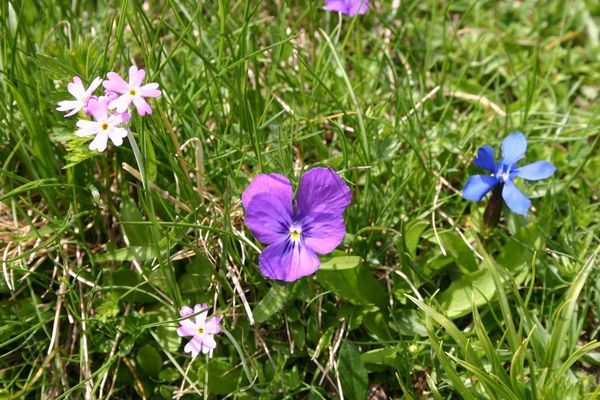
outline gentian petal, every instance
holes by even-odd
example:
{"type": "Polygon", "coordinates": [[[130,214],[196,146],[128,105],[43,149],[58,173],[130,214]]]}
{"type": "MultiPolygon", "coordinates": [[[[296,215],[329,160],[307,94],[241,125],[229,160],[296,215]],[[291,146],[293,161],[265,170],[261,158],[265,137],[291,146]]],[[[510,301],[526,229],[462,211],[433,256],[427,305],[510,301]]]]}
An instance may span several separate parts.
{"type": "Polygon", "coordinates": [[[516,162],[521,159],[524,155],[526,151],[527,147],[527,142],[526,138],[522,132],[515,132],[505,138],[502,144],[502,151],[503,161],[505,165],[510,165],[516,162]]]}
{"type": "Polygon", "coordinates": [[[507,181],[504,185],[502,193],[503,198],[506,203],[511,210],[516,213],[522,215],[526,214],[531,204],[531,202],[527,196],[521,192],[517,186],[511,181],[507,181]]]}
{"type": "Polygon", "coordinates": [[[313,251],[302,243],[293,243],[286,239],[270,245],[264,249],[259,258],[259,264],[261,273],[267,278],[291,282],[305,276],[313,274],[320,267],[320,260],[313,251]]]}
{"type": "Polygon", "coordinates": [[[474,159],[473,164],[489,171],[493,173],[496,169],[496,165],[494,159],[494,153],[492,147],[488,146],[482,146],[478,151],[477,157],[474,159]]]}
{"type": "Polygon", "coordinates": [[[466,199],[476,201],[480,201],[498,182],[494,177],[487,175],[472,175],[468,180],[463,189],[462,196],[466,199]]]}
{"type": "Polygon", "coordinates": [[[550,163],[546,161],[538,161],[519,168],[515,171],[517,176],[521,177],[528,180],[538,180],[545,179],[549,177],[556,171],[556,167],[550,163]]]}
{"type": "Polygon", "coordinates": [[[244,208],[248,211],[248,207],[254,196],[262,193],[266,193],[279,203],[286,211],[288,215],[292,215],[292,203],[293,193],[291,184],[287,178],[279,174],[260,174],[254,178],[250,185],[245,190],[242,195],[242,203],[244,208]]]}
{"type": "Polygon", "coordinates": [[[311,169],[302,176],[297,195],[297,209],[299,218],[302,219],[312,213],[337,213],[341,214],[348,206],[351,202],[352,198],[352,194],[348,186],[340,176],[336,172],[329,168],[320,167],[311,169]]]}
{"type": "Polygon", "coordinates": [[[279,199],[269,193],[264,192],[252,196],[250,203],[246,205],[246,210],[245,223],[254,235],[260,242],[268,244],[280,241],[286,239],[289,234],[289,229],[293,224],[291,213],[284,206],[279,199]]]}
{"type": "Polygon", "coordinates": [[[315,252],[319,254],[326,254],[332,252],[342,241],[346,232],[345,224],[341,214],[337,213],[312,213],[302,221],[302,236],[306,245],[315,252]]]}

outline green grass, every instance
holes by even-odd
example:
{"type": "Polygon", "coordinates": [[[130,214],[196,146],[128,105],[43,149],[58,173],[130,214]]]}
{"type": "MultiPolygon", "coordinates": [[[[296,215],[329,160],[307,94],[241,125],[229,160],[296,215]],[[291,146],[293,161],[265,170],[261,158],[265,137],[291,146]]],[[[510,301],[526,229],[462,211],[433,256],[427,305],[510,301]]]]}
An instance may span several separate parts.
{"type": "Polygon", "coordinates": [[[10,1],[0,4],[0,250],[3,272],[0,282],[0,398],[186,398],[287,399],[362,398],[377,392],[395,399],[592,399],[600,397],[600,327],[599,152],[600,7],[592,0],[522,2],[406,0],[374,2],[368,14],[354,19],[322,11],[323,1],[121,1],[10,1]],[[279,172],[296,184],[303,171],[314,166],[331,166],[343,176],[353,190],[353,203],[345,213],[348,234],[334,256],[347,255],[345,271],[325,266],[317,275],[289,284],[265,280],[257,269],[260,245],[244,226],[240,194],[257,173],[279,172]],[[68,98],[66,83],[76,74],[87,82],[112,70],[124,74],[132,62],[148,71],[148,81],[159,82],[164,95],[152,103],[153,115],[133,118],[130,125],[141,151],[138,161],[129,142],[96,155],[74,135],[75,120],[55,111],[57,101],[68,98]],[[552,179],[517,184],[532,198],[533,208],[525,218],[504,211],[498,228],[483,229],[484,203],[467,202],[459,194],[469,175],[481,172],[471,163],[478,147],[488,143],[498,152],[502,138],[518,129],[529,137],[525,161],[548,160],[558,168],[552,179]],[[225,327],[213,358],[190,359],[175,332],[179,307],[204,302],[215,305],[225,327]]]}

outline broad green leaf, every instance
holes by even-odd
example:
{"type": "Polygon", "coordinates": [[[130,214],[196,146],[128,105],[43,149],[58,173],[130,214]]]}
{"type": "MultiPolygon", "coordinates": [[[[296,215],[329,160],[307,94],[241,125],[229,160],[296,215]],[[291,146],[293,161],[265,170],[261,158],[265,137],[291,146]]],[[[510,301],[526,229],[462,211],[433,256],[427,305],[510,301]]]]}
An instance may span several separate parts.
{"type": "Polygon", "coordinates": [[[139,349],[136,356],[136,360],[140,367],[145,373],[154,378],[158,378],[162,367],[162,359],[159,352],[152,346],[148,344],[146,344],[139,349]]]}
{"type": "Polygon", "coordinates": [[[344,340],[341,346],[338,361],[338,367],[340,379],[342,386],[344,397],[350,400],[362,400],[366,399],[368,390],[368,372],[361,360],[361,355],[353,344],[346,340],[344,340]]]}
{"type": "Polygon", "coordinates": [[[288,286],[278,285],[274,285],[253,309],[253,315],[256,322],[261,323],[266,321],[273,315],[281,310],[284,306],[288,299],[290,292],[288,286]]]}
{"type": "Polygon", "coordinates": [[[148,246],[149,240],[152,236],[152,226],[146,223],[141,224],[138,222],[145,222],[137,206],[131,197],[124,195],[120,205],[120,220],[122,229],[128,240],[130,246],[148,246]]]}
{"type": "Polygon", "coordinates": [[[208,369],[208,385],[209,393],[215,395],[225,395],[233,393],[241,386],[239,381],[243,370],[238,366],[229,364],[225,358],[213,358],[207,363],[200,363],[198,375],[202,379],[197,383],[202,387],[204,383],[205,370],[208,369]]]}
{"type": "Polygon", "coordinates": [[[474,253],[465,243],[458,234],[452,231],[439,232],[439,237],[442,244],[454,261],[458,267],[460,267],[463,272],[475,272],[478,268],[478,263],[474,253]]]}
{"type": "Polygon", "coordinates": [[[342,270],[351,269],[359,266],[362,261],[361,257],[355,256],[339,256],[335,257],[329,258],[322,262],[319,269],[322,270],[342,270]]]}
{"type": "Polygon", "coordinates": [[[422,234],[429,224],[429,221],[419,220],[413,220],[406,225],[404,238],[406,248],[409,254],[414,258],[416,254],[416,250],[420,239],[422,234]]]}
{"type": "Polygon", "coordinates": [[[354,268],[343,270],[319,270],[317,273],[317,281],[327,289],[332,291],[337,295],[344,298],[353,303],[362,305],[371,304],[375,304],[381,309],[385,309],[387,300],[385,289],[371,274],[367,268],[354,268]]]}
{"type": "Polygon", "coordinates": [[[147,261],[156,258],[158,255],[154,249],[150,247],[140,246],[134,246],[113,250],[108,250],[107,252],[93,256],[96,263],[114,262],[135,261],[147,261]]]}

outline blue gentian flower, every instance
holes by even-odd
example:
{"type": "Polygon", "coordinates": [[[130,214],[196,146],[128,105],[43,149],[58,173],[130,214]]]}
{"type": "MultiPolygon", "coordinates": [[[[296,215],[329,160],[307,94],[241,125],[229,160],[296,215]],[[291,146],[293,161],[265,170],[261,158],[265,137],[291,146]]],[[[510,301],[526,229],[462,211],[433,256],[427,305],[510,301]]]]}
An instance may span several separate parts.
{"type": "Polygon", "coordinates": [[[462,196],[467,200],[479,201],[493,188],[498,185],[502,185],[502,197],[510,209],[514,212],[522,215],[526,214],[531,204],[530,199],[520,191],[513,181],[517,176],[529,180],[540,180],[550,177],[557,168],[547,161],[538,161],[518,168],[518,161],[524,157],[527,147],[527,140],[523,133],[515,132],[505,138],[502,144],[502,158],[496,165],[493,150],[490,146],[484,146],[479,149],[473,164],[490,171],[492,175],[475,175],[470,177],[463,189],[462,196]]]}

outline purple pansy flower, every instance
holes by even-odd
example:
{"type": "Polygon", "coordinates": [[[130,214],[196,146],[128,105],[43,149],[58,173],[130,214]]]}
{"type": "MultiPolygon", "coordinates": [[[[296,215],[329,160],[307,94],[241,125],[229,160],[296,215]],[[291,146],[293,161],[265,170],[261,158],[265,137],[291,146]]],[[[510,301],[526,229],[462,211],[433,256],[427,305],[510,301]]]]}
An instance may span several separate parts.
{"type": "Polygon", "coordinates": [[[519,168],[517,163],[525,154],[527,147],[527,140],[523,133],[515,132],[504,139],[502,146],[502,159],[496,164],[494,160],[493,149],[489,146],[484,146],[479,149],[473,164],[490,171],[492,175],[475,175],[470,177],[463,189],[462,196],[469,200],[479,201],[493,188],[498,185],[502,185],[502,197],[510,209],[514,212],[522,215],[526,214],[531,204],[530,199],[520,191],[513,181],[517,176],[529,180],[540,180],[550,177],[557,169],[547,161],[538,161],[519,168]]]}
{"type": "Polygon", "coordinates": [[[346,15],[353,16],[357,14],[361,15],[365,14],[368,8],[368,0],[326,0],[325,10],[339,12],[346,15]]]}
{"type": "Polygon", "coordinates": [[[187,306],[182,307],[180,311],[181,317],[188,318],[180,321],[180,327],[176,330],[179,337],[193,337],[184,348],[185,353],[191,353],[193,360],[201,353],[212,356],[212,352],[216,347],[216,342],[213,335],[220,333],[220,317],[216,316],[208,318],[208,304],[196,304],[193,310],[187,306]],[[189,317],[193,314],[197,314],[193,317],[189,317]]]}
{"type": "Polygon", "coordinates": [[[159,83],[151,83],[142,85],[146,73],[144,69],[139,69],[135,66],[131,66],[129,70],[129,81],[127,82],[118,74],[114,72],[107,73],[108,80],[103,82],[105,89],[110,92],[115,92],[122,95],[110,102],[109,107],[111,109],[116,108],[117,113],[122,113],[126,111],[132,102],[140,115],[152,114],[152,109],[145,99],[149,97],[152,98],[160,96],[163,93],[158,89],[159,83]]]}
{"type": "Polygon", "coordinates": [[[346,231],[342,214],[351,202],[352,194],[348,186],[338,174],[331,169],[322,167],[309,170],[302,176],[296,198],[294,200],[292,187],[288,179],[280,174],[259,174],[242,194],[242,202],[246,212],[245,222],[256,238],[267,246],[262,252],[259,258],[260,271],[265,277],[290,282],[314,273],[320,267],[320,261],[317,255],[330,253],[342,242],[346,231]]]}

